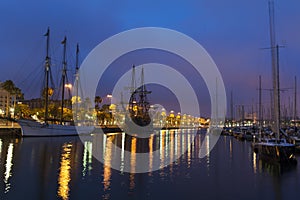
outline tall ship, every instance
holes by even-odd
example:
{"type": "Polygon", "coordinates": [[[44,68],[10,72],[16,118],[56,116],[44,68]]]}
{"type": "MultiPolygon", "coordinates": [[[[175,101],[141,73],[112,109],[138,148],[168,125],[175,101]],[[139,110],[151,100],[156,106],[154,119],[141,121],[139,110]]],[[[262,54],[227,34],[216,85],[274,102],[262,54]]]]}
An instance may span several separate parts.
{"type": "Polygon", "coordinates": [[[152,131],[153,127],[151,119],[149,112],[150,107],[150,103],[148,99],[148,95],[151,94],[151,91],[147,90],[146,86],[144,82],[144,70],[142,67],[141,74],[141,80],[140,87],[136,88],[135,70],[135,66],[133,64],[132,71],[132,77],[130,91],[130,96],[127,109],[128,109],[127,115],[125,117],[125,128],[124,126],[125,132],[134,132],[138,135],[140,131],[152,131]]]}
{"type": "MultiPolygon", "coordinates": [[[[67,136],[85,134],[89,134],[94,130],[94,126],[75,126],[74,123],[65,123],[64,120],[63,115],[65,105],[64,104],[65,100],[64,93],[65,93],[66,75],[67,68],[66,67],[66,48],[67,40],[66,36],[62,42],[64,50],[63,53],[63,63],[62,76],[61,97],[61,113],[60,118],[55,124],[53,119],[50,121],[49,114],[49,103],[50,97],[53,92],[53,88],[49,86],[49,84],[51,77],[51,60],[49,54],[49,48],[50,30],[48,27],[47,33],[43,36],[46,36],[46,55],[44,63],[45,85],[42,91],[42,95],[44,99],[44,117],[43,121],[39,121],[31,119],[19,119],[18,122],[21,127],[21,136],[39,136],[37,137],[45,136],[67,136]]],[[[79,74],[78,71],[78,56],[79,50],[77,45],[76,56],[76,81],[78,81],[79,74]]],[[[75,86],[79,84],[75,82],[75,86]]]]}

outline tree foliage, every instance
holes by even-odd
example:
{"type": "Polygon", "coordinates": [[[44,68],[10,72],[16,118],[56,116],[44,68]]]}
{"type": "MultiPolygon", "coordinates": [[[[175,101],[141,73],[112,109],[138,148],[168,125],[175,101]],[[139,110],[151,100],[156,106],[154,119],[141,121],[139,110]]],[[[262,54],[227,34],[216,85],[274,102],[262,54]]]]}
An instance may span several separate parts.
{"type": "Polygon", "coordinates": [[[24,95],[21,90],[20,88],[16,87],[16,86],[12,80],[7,80],[1,84],[1,87],[5,90],[11,94],[9,95],[16,96],[17,99],[22,100],[24,99],[24,95]]]}
{"type": "Polygon", "coordinates": [[[94,101],[95,103],[95,107],[96,111],[99,111],[100,109],[100,105],[102,102],[102,98],[100,96],[96,96],[94,101]]]}
{"type": "Polygon", "coordinates": [[[15,113],[18,117],[22,117],[26,118],[29,117],[32,113],[32,111],[30,109],[28,105],[24,104],[17,104],[15,108],[15,113]]]}

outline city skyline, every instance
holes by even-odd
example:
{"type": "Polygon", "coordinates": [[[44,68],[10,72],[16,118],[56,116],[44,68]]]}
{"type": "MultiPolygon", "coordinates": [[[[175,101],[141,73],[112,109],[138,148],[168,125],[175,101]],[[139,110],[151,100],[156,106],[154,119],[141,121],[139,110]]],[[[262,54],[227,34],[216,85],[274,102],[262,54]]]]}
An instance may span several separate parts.
{"type": "MultiPolygon", "coordinates": [[[[65,35],[68,37],[68,68],[74,71],[76,43],[80,43],[80,60],[83,61],[91,50],[102,41],[120,32],[134,28],[151,26],[168,28],[184,33],[198,42],[206,49],[217,65],[222,75],[227,94],[227,102],[230,103],[230,93],[233,92],[235,104],[253,105],[257,103],[258,75],[262,76],[263,88],[272,88],[271,77],[270,51],[262,49],[270,47],[269,36],[269,24],[268,1],[240,1],[236,0],[226,1],[191,1],[187,2],[173,1],[132,1],[128,2],[92,1],[54,1],[36,2],[32,0],[26,2],[12,1],[1,1],[0,23],[1,27],[0,36],[1,45],[0,50],[1,70],[0,81],[11,79],[25,94],[25,98],[36,97],[36,92],[40,88],[31,86],[38,84],[32,79],[43,76],[35,69],[43,69],[43,60],[45,56],[45,39],[43,35],[46,31],[47,27],[51,27],[51,44],[53,71],[60,72],[62,47],[60,43],[65,35]],[[27,77],[31,81],[24,81],[27,77]]],[[[300,58],[297,54],[300,50],[300,38],[298,37],[300,30],[297,26],[300,16],[299,12],[300,2],[295,0],[287,2],[275,0],[275,24],[277,43],[286,47],[280,50],[280,66],[281,84],[283,88],[292,88],[294,84],[294,76],[298,76],[300,58]]],[[[209,113],[210,107],[208,92],[200,75],[194,75],[192,68],[183,61],[165,52],[147,50],[143,52],[134,52],[118,59],[107,72],[107,76],[102,80],[108,85],[99,92],[102,97],[110,93],[110,84],[114,83],[121,74],[131,69],[133,64],[137,65],[149,62],[158,62],[168,64],[181,72],[190,79],[191,84],[197,91],[198,98],[203,100],[200,107],[205,113],[209,113]]],[[[284,93],[283,103],[288,103],[289,98],[293,99],[293,89],[284,93]]],[[[269,99],[269,93],[263,92],[265,104],[269,99]]],[[[165,91],[167,101],[173,96],[165,91]]],[[[160,98],[154,94],[153,99],[160,98]]]]}

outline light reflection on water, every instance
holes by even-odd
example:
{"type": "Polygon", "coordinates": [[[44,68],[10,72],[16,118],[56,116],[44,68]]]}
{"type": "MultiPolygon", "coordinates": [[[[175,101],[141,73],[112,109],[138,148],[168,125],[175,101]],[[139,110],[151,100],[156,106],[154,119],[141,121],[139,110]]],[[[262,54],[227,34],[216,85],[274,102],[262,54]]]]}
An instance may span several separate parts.
{"type": "Polygon", "coordinates": [[[291,194],[296,195],[299,191],[293,188],[300,184],[299,165],[298,170],[288,169],[262,162],[251,150],[249,142],[240,142],[231,137],[221,137],[213,151],[209,153],[209,138],[203,142],[204,133],[197,134],[193,141],[194,132],[185,130],[165,130],[156,135],[153,134],[146,140],[130,136],[124,133],[108,135],[94,135],[82,144],[78,137],[56,138],[31,138],[21,139],[21,143],[11,138],[0,138],[0,171],[2,175],[4,184],[1,188],[0,199],[21,199],[26,192],[26,199],[83,199],[89,197],[89,199],[162,199],[165,195],[172,199],[176,199],[192,197],[201,191],[205,197],[229,199],[236,198],[251,199],[259,197],[259,194],[266,198],[282,197],[285,190],[291,194]],[[139,164],[135,158],[138,152],[149,152],[148,165],[150,173],[136,174],[136,169],[139,164]],[[161,167],[165,161],[170,161],[183,152],[183,156],[168,166],[157,171],[152,171],[154,159],[153,154],[154,150],[159,150],[159,158],[161,167]],[[120,172],[109,168],[117,148],[111,144],[117,144],[123,151],[119,154],[120,172]],[[103,144],[102,155],[104,159],[104,164],[99,163],[91,154],[97,149],[93,145],[95,140],[103,144]],[[199,159],[199,155],[201,144],[208,153],[203,159],[199,159]],[[125,173],[122,169],[127,161],[130,165],[131,173],[125,173]],[[130,151],[130,157],[125,156],[124,151],[130,151]],[[279,188],[281,193],[273,192],[279,188]],[[236,194],[236,190],[243,191],[236,194]],[[253,190],[251,194],[247,192],[253,190]],[[248,196],[243,196],[243,192],[248,196]]]}
{"type": "MultiPolygon", "coordinates": [[[[151,174],[152,169],[153,159],[153,140],[154,136],[152,134],[149,138],[148,146],[149,148],[149,171],[151,174]]],[[[123,140],[122,141],[123,143],[123,140]]]]}
{"type": "Polygon", "coordinates": [[[254,174],[258,173],[257,172],[257,155],[254,151],[253,154],[253,166],[254,174]]]}
{"type": "Polygon", "coordinates": [[[72,145],[73,144],[67,143],[62,146],[62,150],[61,157],[59,173],[58,182],[59,187],[58,188],[58,196],[60,196],[63,200],[67,200],[69,197],[69,190],[70,192],[69,184],[71,180],[70,172],[71,170],[71,155],[72,145]]]}
{"type": "Polygon", "coordinates": [[[131,139],[131,158],[130,163],[131,167],[130,182],[130,189],[133,190],[135,186],[135,175],[136,159],[136,145],[137,139],[133,137],[131,139]]]}
{"type": "Polygon", "coordinates": [[[124,158],[125,160],[124,154],[125,156],[125,133],[122,133],[122,140],[121,155],[121,161],[120,170],[123,174],[124,170],[124,160],[125,162],[124,158]]]}
{"type": "Polygon", "coordinates": [[[85,141],[84,144],[84,151],[82,163],[83,166],[82,175],[84,177],[88,174],[89,174],[92,169],[92,142],[88,141],[85,141]]]}
{"type": "Polygon", "coordinates": [[[13,143],[9,143],[9,146],[8,146],[6,159],[5,168],[6,169],[4,175],[5,191],[5,193],[9,192],[10,187],[10,183],[9,180],[12,175],[13,158],[13,147],[14,149],[13,143]]]}
{"type": "Polygon", "coordinates": [[[0,137],[0,158],[1,160],[2,148],[2,139],[0,137]]]}
{"type": "MultiPolygon", "coordinates": [[[[102,136],[106,139],[103,140],[105,145],[105,153],[103,156],[104,156],[103,176],[103,180],[102,185],[103,183],[103,188],[104,192],[110,190],[110,185],[112,169],[109,167],[111,160],[112,153],[112,149],[111,142],[105,142],[108,140],[112,140],[113,138],[113,136],[108,138],[104,135],[102,136]]],[[[103,199],[109,199],[109,193],[105,193],[103,196],[103,199]]]]}

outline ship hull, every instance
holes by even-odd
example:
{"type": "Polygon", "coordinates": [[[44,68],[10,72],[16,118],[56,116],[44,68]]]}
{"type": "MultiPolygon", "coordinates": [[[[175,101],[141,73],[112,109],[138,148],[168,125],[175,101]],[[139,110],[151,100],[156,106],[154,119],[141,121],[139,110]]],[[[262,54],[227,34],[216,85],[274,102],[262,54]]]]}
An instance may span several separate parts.
{"type": "Polygon", "coordinates": [[[80,135],[89,134],[93,132],[94,128],[93,126],[73,126],[69,125],[51,124],[43,124],[36,121],[28,120],[19,120],[18,122],[21,127],[21,135],[24,137],[39,137],[66,136],[76,136],[80,135]]]}
{"type": "Polygon", "coordinates": [[[297,163],[297,162],[294,155],[295,153],[295,146],[291,144],[285,143],[272,143],[263,142],[259,143],[255,143],[253,147],[255,152],[258,154],[261,159],[271,162],[282,163],[297,163]]]}

